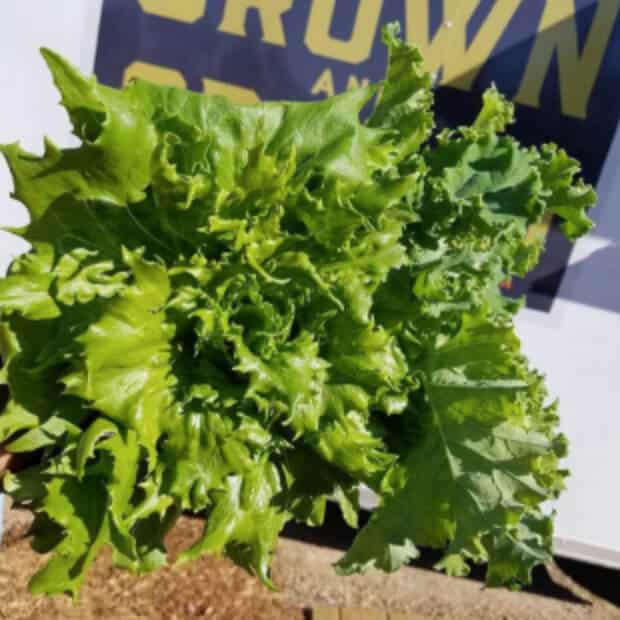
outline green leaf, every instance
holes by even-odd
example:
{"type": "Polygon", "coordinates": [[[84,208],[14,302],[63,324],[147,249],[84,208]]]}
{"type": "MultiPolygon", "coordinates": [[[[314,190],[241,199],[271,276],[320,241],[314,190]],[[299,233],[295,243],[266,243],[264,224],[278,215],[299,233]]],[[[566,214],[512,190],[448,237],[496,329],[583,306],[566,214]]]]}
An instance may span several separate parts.
{"type": "Polygon", "coordinates": [[[505,131],[508,126],[514,122],[514,105],[505,98],[494,85],[483,94],[483,106],[474,123],[473,127],[475,130],[493,133],[501,133],[505,131]]]}
{"type": "Polygon", "coordinates": [[[50,319],[59,316],[60,311],[49,291],[53,278],[51,271],[53,258],[53,253],[49,247],[41,245],[33,252],[18,258],[12,265],[10,273],[6,278],[0,280],[0,316],[7,316],[13,313],[18,313],[26,318],[35,320],[50,319]]]}
{"type": "Polygon", "coordinates": [[[423,70],[423,58],[418,50],[407,45],[400,37],[400,26],[397,22],[386,26],[383,32],[383,40],[389,52],[387,75],[375,109],[369,122],[371,126],[384,128],[397,135],[392,144],[399,152],[399,157],[408,156],[417,151],[430,134],[434,124],[431,108],[433,101],[431,76],[423,70]]]}
{"type": "Polygon", "coordinates": [[[98,480],[90,480],[80,483],[72,479],[65,479],[58,477],[50,481],[46,486],[47,492],[43,510],[49,517],[63,528],[64,535],[61,541],[54,549],[54,554],[47,564],[31,578],[30,587],[33,594],[59,594],[68,593],[76,598],[86,575],[86,571],[97,555],[100,549],[108,542],[109,528],[105,504],[106,500],[105,488],[98,480]]]}
{"type": "MultiPolygon", "coordinates": [[[[527,369],[520,355],[518,341],[509,327],[497,326],[479,317],[465,318],[459,331],[451,338],[439,338],[429,344],[421,370],[426,397],[411,447],[405,456],[406,484],[392,496],[388,496],[338,565],[342,573],[362,572],[373,566],[392,571],[416,556],[415,546],[449,547],[439,566],[452,574],[467,574],[466,559],[489,562],[488,580],[491,585],[528,583],[532,565],[550,558],[550,537],[530,532],[525,523],[540,523],[543,530],[549,528],[549,519],[540,514],[538,505],[554,496],[536,461],[546,456],[556,464],[562,455],[561,440],[546,429],[546,413],[539,379],[527,369]]],[[[564,474],[557,470],[551,474],[558,483],[564,474]]]]}
{"type": "Polygon", "coordinates": [[[14,197],[27,207],[33,220],[40,218],[52,204],[68,193],[81,200],[96,200],[121,206],[141,201],[150,179],[150,160],[156,144],[156,134],[150,120],[133,89],[120,91],[99,85],[95,80],[82,77],[79,72],[56,53],[44,49],[42,52],[62,97],[62,103],[69,113],[76,136],[82,140],[81,146],[73,149],[60,149],[47,140],[44,155],[39,157],[28,154],[15,145],[1,147],[11,170],[15,187],[14,197]]]}
{"type": "Polygon", "coordinates": [[[594,224],[586,215],[588,209],[594,206],[597,198],[593,188],[582,181],[575,178],[580,170],[579,162],[569,157],[565,151],[553,145],[544,145],[541,150],[541,157],[538,165],[542,180],[546,205],[548,210],[563,219],[562,230],[569,239],[574,240],[588,232],[594,224]]]}
{"type": "Polygon", "coordinates": [[[371,399],[366,391],[354,384],[330,385],[326,392],[326,410],[318,433],[308,438],[309,442],[328,463],[332,464],[354,478],[374,487],[378,476],[385,472],[397,457],[389,452],[378,427],[369,424],[371,399]]]}
{"type": "Polygon", "coordinates": [[[234,369],[251,376],[247,396],[255,401],[259,407],[274,413],[283,415],[285,424],[290,425],[295,433],[300,434],[306,431],[317,431],[324,404],[324,387],[327,363],[318,356],[318,345],[308,333],[304,333],[267,361],[262,361],[251,353],[239,340],[235,341],[239,362],[234,369]]]}
{"type": "Polygon", "coordinates": [[[76,462],[75,467],[78,478],[84,477],[86,464],[88,459],[92,458],[95,452],[97,442],[108,437],[118,433],[118,427],[112,422],[104,418],[97,418],[82,435],[79,441],[76,452],[76,462]]]}
{"type": "Polygon", "coordinates": [[[155,444],[160,435],[162,422],[171,403],[170,385],[169,340],[173,330],[165,322],[163,307],[169,296],[169,285],[165,267],[145,261],[140,255],[125,251],[125,261],[132,271],[134,282],[123,291],[122,297],[114,302],[108,313],[78,338],[84,349],[84,358],[76,361],[76,370],[64,378],[68,393],[86,399],[112,419],[135,430],[144,446],[149,450],[153,466],[156,458],[155,444]]]}
{"type": "Polygon", "coordinates": [[[77,249],[61,257],[55,270],[57,291],[56,295],[58,300],[65,305],[72,305],[77,302],[83,304],[87,303],[98,297],[109,298],[115,296],[124,289],[127,276],[125,272],[113,273],[115,268],[113,261],[102,261],[85,264],[91,257],[98,256],[96,252],[83,249],[77,249]]]}
{"type": "MultiPolygon", "coordinates": [[[[79,435],[80,431],[79,427],[63,418],[52,416],[39,426],[32,428],[7,445],[7,449],[13,453],[28,452],[32,452],[43,447],[56,444],[61,437],[66,434],[74,435],[79,435]]],[[[25,425],[33,424],[31,418],[24,424],[22,423],[20,430],[24,429],[25,425]]]]}
{"type": "Polygon", "coordinates": [[[183,562],[193,559],[206,552],[220,553],[225,549],[240,563],[252,571],[266,584],[272,586],[269,571],[270,557],[277,541],[277,537],[288,516],[270,504],[272,497],[280,486],[275,472],[268,463],[262,468],[258,468],[243,478],[239,476],[231,476],[226,481],[225,489],[215,497],[215,506],[209,516],[203,536],[198,542],[180,556],[179,561],[183,562]]]}
{"type": "Polygon", "coordinates": [[[342,514],[345,521],[351,528],[358,528],[359,498],[359,488],[356,486],[342,487],[344,486],[338,486],[335,491],[334,497],[341,509],[342,514]]]}
{"type": "Polygon", "coordinates": [[[3,442],[20,431],[36,428],[39,422],[39,418],[35,415],[13,404],[7,406],[0,419],[0,442],[3,442]]]}

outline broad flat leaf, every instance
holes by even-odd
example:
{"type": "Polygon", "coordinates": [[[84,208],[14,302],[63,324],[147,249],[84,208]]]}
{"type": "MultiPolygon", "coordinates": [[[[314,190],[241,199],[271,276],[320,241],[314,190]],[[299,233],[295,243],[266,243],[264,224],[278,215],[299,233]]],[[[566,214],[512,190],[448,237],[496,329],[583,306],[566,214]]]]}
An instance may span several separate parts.
{"type": "Polygon", "coordinates": [[[33,594],[57,594],[68,593],[76,597],[86,575],[86,571],[103,545],[107,543],[109,535],[105,488],[101,482],[95,479],[80,483],[73,479],[57,477],[51,480],[46,486],[47,491],[44,510],[48,517],[62,527],[64,531],[63,538],[54,549],[54,554],[45,567],[35,574],[29,584],[33,594]]]}
{"type": "Polygon", "coordinates": [[[49,50],[42,51],[62,98],[62,103],[69,113],[76,136],[82,140],[82,145],[74,149],[60,149],[46,140],[44,156],[40,158],[24,152],[16,145],[1,147],[11,169],[15,186],[14,197],[27,206],[33,219],[39,219],[51,205],[67,193],[82,200],[97,200],[120,205],[141,201],[150,178],[150,159],[156,143],[156,134],[139,100],[132,89],[120,91],[100,85],[93,79],[84,78],[60,56],[49,50]]]}
{"type": "Polygon", "coordinates": [[[270,584],[269,572],[270,556],[275,546],[278,535],[287,519],[287,514],[270,504],[273,494],[279,490],[279,482],[275,471],[269,464],[257,468],[244,477],[234,476],[227,478],[224,490],[217,494],[214,507],[207,522],[203,537],[180,557],[181,562],[192,559],[205,552],[220,553],[226,549],[238,562],[247,567],[260,577],[265,583],[270,584]]]}
{"type": "Polygon", "coordinates": [[[133,272],[134,284],[125,289],[122,296],[102,319],[90,327],[79,339],[84,348],[84,358],[77,370],[63,379],[68,393],[87,399],[98,409],[116,421],[135,430],[155,461],[155,444],[160,434],[162,420],[170,404],[169,355],[171,327],[166,325],[162,308],[169,295],[168,275],[162,266],[144,261],[140,256],[127,252],[124,259],[133,272]]]}
{"type": "Polygon", "coordinates": [[[417,555],[415,546],[449,547],[440,565],[451,574],[467,574],[466,558],[489,562],[489,581],[497,585],[527,581],[532,565],[550,558],[549,518],[541,515],[538,508],[540,503],[554,496],[537,464],[540,458],[560,458],[565,450],[562,438],[546,432],[548,414],[542,405],[543,394],[538,378],[525,367],[519,352],[519,344],[510,327],[495,326],[478,317],[466,320],[453,338],[438,338],[428,350],[421,368],[426,396],[411,446],[403,461],[407,478],[406,484],[392,496],[386,498],[338,566],[343,573],[362,571],[373,566],[392,571],[417,555]],[[539,527],[525,528],[526,523],[539,523],[539,527]]]}

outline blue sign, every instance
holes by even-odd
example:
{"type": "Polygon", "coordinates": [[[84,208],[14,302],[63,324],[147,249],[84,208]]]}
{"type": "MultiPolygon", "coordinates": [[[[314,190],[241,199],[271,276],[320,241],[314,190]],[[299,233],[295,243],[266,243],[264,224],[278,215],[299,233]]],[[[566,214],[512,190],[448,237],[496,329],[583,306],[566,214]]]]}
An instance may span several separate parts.
{"type": "MultiPolygon", "coordinates": [[[[379,36],[383,23],[398,20],[406,40],[422,49],[429,70],[437,74],[437,117],[440,124],[454,125],[471,122],[479,109],[481,94],[492,82],[517,104],[517,122],[511,132],[525,144],[554,141],[583,162],[584,175],[591,184],[597,182],[617,126],[620,106],[620,0],[104,0],[95,71],[100,81],[117,87],[135,76],[196,90],[224,94],[243,103],[269,99],[307,100],[324,97],[349,88],[383,79],[387,57],[379,36]]],[[[512,282],[508,294],[527,294],[528,306],[548,312],[557,293],[572,248],[551,221],[547,236],[547,247],[538,268],[524,280],[512,282]]]]}

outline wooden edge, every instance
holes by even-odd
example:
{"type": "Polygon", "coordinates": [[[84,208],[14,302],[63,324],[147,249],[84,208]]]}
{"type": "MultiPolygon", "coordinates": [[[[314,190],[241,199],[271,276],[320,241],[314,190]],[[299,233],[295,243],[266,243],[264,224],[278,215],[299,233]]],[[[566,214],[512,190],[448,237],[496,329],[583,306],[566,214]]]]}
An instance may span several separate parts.
{"type": "Polygon", "coordinates": [[[411,614],[403,612],[375,609],[362,608],[318,607],[307,611],[305,615],[307,620],[429,620],[428,618],[415,614],[411,614]]]}

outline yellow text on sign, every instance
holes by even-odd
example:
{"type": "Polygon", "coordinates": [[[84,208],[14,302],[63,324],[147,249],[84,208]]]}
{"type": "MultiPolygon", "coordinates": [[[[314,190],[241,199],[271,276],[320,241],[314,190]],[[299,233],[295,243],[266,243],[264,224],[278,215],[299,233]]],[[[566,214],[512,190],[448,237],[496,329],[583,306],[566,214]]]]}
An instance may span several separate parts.
{"type": "Polygon", "coordinates": [[[434,36],[430,38],[430,2],[415,0],[406,0],[406,33],[408,42],[417,46],[424,57],[427,70],[432,73],[442,70],[442,82],[464,90],[469,90],[482,67],[488,59],[510,21],[521,4],[521,0],[499,0],[494,3],[492,8],[473,40],[467,44],[467,25],[480,4],[479,0],[443,0],[443,23],[434,36]]]}
{"type": "MultiPolygon", "coordinates": [[[[123,77],[123,83],[126,84],[135,79],[143,79],[158,84],[183,88],[187,87],[186,80],[180,71],[140,61],[135,61],[126,68],[123,77]]],[[[202,78],[203,90],[206,94],[217,95],[222,95],[234,102],[240,104],[252,104],[260,101],[257,92],[251,89],[208,78],[202,78]]]]}
{"type": "MultiPolygon", "coordinates": [[[[468,36],[468,27],[482,0],[357,0],[344,3],[351,26],[351,33],[346,39],[332,36],[337,0],[312,0],[305,27],[304,44],[311,54],[356,65],[369,59],[379,33],[382,12],[389,2],[404,3],[404,32],[408,42],[420,48],[425,59],[426,68],[433,73],[440,73],[442,83],[464,90],[470,90],[481,70],[508,30],[518,9],[530,0],[495,0],[471,40],[468,36]],[[441,3],[443,22],[436,32],[431,34],[430,2],[441,3]]],[[[516,102],[539,108],[542,89],[554,55],[558,61],[560,98],[563,114],[580,118],[586,118],[589,103],[616,22],[620,13],[620,0],[599,0],[581,52],[578,41],[575,0],[545,0],[537,31],[522,34],[535,37],[531,53],[523,68],[523,77],[516,96],[516,102]]],[[[280,46],[291,45],[286,30],[285,14],[295,6],[295,0],[226,0],[218,30],[241,37],[247,37],[246,22],[250,12],[254,10],[260,19],[263,42],[280,46]]],[[[194,22],[208,14],[208,0],[138,0],[144,12],[183,22],[194,22]]],[[[318,92],[330,92],[327,75],[318,92]]]]}
{"type": "Polygon", "coordinates": [[[520,103],[539,108],[542,88],[553,58],[556,53],[559,71],[560,93],[563,114],[586,119],[588,103],[596,81],[614,25],[620,11],[620,0],[600,0],[581,55],[578,50],[577,27],[575,21],[575,0],[548,0],[539,25],[539,31],[525,73],[515,100],[520,103]]]}
{"type": "Polygon", "coordinates": [[[378,29],[382,3],[376,0],[357,0],[357,11],[353,20],[352,36],[347,40],[333,37],[330,32],[336,5],[336,0],[323,0],[319,2],[313,2],[308,21],[305,40],[307,46],[313,54],[335,59],[353,64],[357,64],[366,60],[371,56],[372,46],[378,29]]]}
{"type": "Polygon", "coordinates": [[[137,61],[130,64],[125,70],[123,77],[123,84],[125,85],[136,79],[143,79],[147,81],[163,85],[185,88],[187,83],[181,72],[175,69],[163,67],[145,62],[137,61]]]}
{"type": "Polygon", "coordinates": [[[264,42],[286,47],[286,40],[282,18],[284,13],[291,9],[294,0],[236,0],[232,2],[227,2],[222,20],[219,27],[221,31],[246,37],[245,23],[249,9],[256,9],[260,16],[264,42]]]}
{"type": "Polygon", "coordinates": [[[201,18],[205,13],[207,0],[139,0],[139,4],[144,12],[166,18],[188,23],[194,22],[201,18]]]}
{"type": "MultiPolygon", "coordinates": [[[[322,94],[326,96],[334,96],[338,91],[335,85],[335,83],[332,70],[327,67],[319,76],[313,85],[310,92],[314,95],[318,95],[322,94]]],[[[370,80],[366,78],[359,79],[356,75],[351,74],[348,78],[346,88],[348,90],[364,87],[366,87],[370,84],[370,80]]]]}

